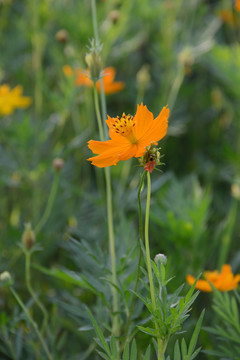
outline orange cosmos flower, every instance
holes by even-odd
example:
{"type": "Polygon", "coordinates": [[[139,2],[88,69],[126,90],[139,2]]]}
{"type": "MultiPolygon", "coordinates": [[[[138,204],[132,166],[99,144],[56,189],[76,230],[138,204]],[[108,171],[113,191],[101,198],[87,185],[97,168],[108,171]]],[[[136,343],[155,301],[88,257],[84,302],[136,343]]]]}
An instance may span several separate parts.
{"type": "Polygon", "coordinates": [[[118,117],[114,118],[108,117],[106,121],[109,128],[109,135],[111,139],[104,142],[91,140],[88,143],[89,148],[99,156],[92,157],[88,159],[94,165],[98,167],[105,167],[117,164],[120,160],[126,160],[135,157],[141,157],[145,152],[147,147],[152,144],[155,144],[164,137],[167,131],[168,123],[169,111],[168,107],[164,107],[156,119],[154,119],[153,114],[142,104],[137,106],[137,111],[135,116],[127,115],[123,114],[121,118],[118,117]]]}
{"type": "Polygon", "coordinates": [[[235,0],[235,10],[239,12],[240,12],[240,0],[235,0]]]}
{"type": "Polygon", "coordinates": [[[236,14],[231,11],[226,9],[227,10],[220,10],[218,14],[223,23],[224,23],[232,27],[235,27],[239,25],[239,20],[236,14]]]}
{"type": "MultiPolygon", "coordinates": [[[[123,82],[116,82],[114,81],[116,74],[114,67],[108,67],[103,70],[102,75],[104,90],[105,94],[112,94],[121,91],[124,87],[125,86],[123,82]]],[[[90,74],[88,69],[86,72],[82,72],[81,70],[77,70],[76,73],[77,77],[76,78],[76,85],[83,86],[91,87],[93,86],[93,82],[90,78],[90,74]]],[[[98,92],[100,92],[100,81],[98,80],[96,84],[98,92]]]]}
{"type": "MultiPolygon", "coordinates": [[[[231,267],[230,265],[223,265],[220,274],[217,270],[213,271],[208,271],[204,272],[204,276],[206,280],[198,280],[196,284],[196,289],[207,292],[212,292],[212,288],[210,284],[211,283],[217,290],[222,291],[229,291],[237,288],[238,284],[240,281],[240,274],[238,274],[234,276],[232,272],[231,267]]],[[[189,284],[193,286],[195,279],[192,275],[187,275],[186,279],[189,284]]]]}

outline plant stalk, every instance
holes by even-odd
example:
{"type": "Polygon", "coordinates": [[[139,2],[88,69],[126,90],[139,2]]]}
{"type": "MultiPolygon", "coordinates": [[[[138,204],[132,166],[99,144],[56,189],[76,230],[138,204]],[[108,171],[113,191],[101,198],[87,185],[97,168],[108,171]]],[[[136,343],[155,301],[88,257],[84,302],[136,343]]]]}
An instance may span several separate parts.
{"type": "Polygon", "coordinates": [[[36,235],[39,233],[46,223],[50,215],[57,192],[59,181],[60,173],[59,171],[55,171],[54,177],[47,204],[44,212],[42,217],[37,225],[34,230],[36,235]]]}
{"type": "Polygon", "coordinates": [[[48,315],[47,311],[44,306],[36,295],[36,294],[32,287],[31,282],[31,251],[27,250],[25,250],[25,269],[26,285],[28,290],[32,297],[34,301],[41,311],[43,315],[43,321],[41,331],[43,333],[46,327],[48,320],[48,315]]]}
{"type": "Polygon", "coordinates": [[[20,298],[13,288],[14,287],[10,286],[10,290],[15,299],[24,312],[27,317],[27,318],[33,327],[38,337],[47,356],[48,360],[53,360],[53,358],[43,337],[39,330],[37,325],[36,323],[31,316],[28,310],[25,306],[20,298]]]}

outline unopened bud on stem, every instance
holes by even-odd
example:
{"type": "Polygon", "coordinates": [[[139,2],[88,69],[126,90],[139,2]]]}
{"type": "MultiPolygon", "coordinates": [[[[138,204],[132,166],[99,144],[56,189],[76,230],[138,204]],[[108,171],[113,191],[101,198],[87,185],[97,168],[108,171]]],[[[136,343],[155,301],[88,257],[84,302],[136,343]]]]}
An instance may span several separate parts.
{"type": "Polygon", "coordinates": [[[0,276],[0,282],[3,284],[1,285],[7,286],[11,286],[13,283],[12,278],[9,272],[7,271],[5,271],[1,273],[0,276]]]}
{"type": "Polygon", "coordinates": [[[164,265],[165,267],[167,263],[167,257],[163,254],[157,254],[154,259],[155,263],[159,263],[164,265]]]}
{"type": "Polygon", "coordinates": [[[53,161],[53,166],[56,171],[60,171],[64,165],[64,160],[61,158],[55,158],[53,161]]]}
{"type": "Polygon", "coordinates": [[[25,248],[25,249],[30,250],[33,246],[35,242],[35,236],[34,231],[33,231],[30,223],[26,223],[28,224],[25,224],[25,230],[22,236],[22,242],[25,248]]]}

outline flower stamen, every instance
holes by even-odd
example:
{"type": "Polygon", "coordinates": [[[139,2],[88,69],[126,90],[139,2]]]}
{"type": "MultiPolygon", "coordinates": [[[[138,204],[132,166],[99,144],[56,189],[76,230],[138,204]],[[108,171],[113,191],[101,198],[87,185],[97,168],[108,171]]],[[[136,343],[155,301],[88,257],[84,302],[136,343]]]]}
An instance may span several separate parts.
{"type": "Polygon", "coordinates": [[[116,133],[127,138],[131,144],[136,144],[138,140],[134,131],[135,122],[133,116],[123,113],[122,117],[117,116],[117,118],[113,119],[112,126],[112,130],[116,133]]]}

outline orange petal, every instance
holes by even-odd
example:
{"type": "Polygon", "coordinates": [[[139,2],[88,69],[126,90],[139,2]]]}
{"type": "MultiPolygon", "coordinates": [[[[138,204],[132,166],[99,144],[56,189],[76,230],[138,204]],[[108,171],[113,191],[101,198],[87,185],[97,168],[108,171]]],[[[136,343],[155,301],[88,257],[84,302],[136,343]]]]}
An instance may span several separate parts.
{"type": "Polygon", "coordinates": [[[88,143],[88,147],[91,149],[94,154],[101,154],[101,153],[111,149],[114,145],[114,144],[112,140],[108,140],[104,142],[100,141],[90,140],[88,143]]]}
{"type": "MultiPolygon", "coordinates": [[[[150,141],[151,142],[156,142],[162,139],[166,134],[168,126],[169,109],[166,107],[164,107],[157,118],[154,120],[152,125],[150,129],[144,134],[143,135],[142,139],[146,140],[145,139],[150,141]]],[[[141,141],[141,137],[139,140],[141,141]]]]}
{"type": "Polygon", "coordinates": [[[89,76],[90,76],[89,71],[84,72],[81,70],[76,70],[76,77],[75,84],[79,86],[85,86],[92,87],[93,85],[93,83],[89,76]]]}
{"type": "MultiPolygon", "coordinates": [[[[115,82],[111,84],[104,84],[104,93],[107,95],[116,93],[122,90],[125,86],[126,85],[122,82],[115,82]]],[[[98,80],[97,85],[97,89],[99,93],[100,91],[100,83],[98,80]]]]}
{"type": "Polygon", "coordinates": [[[147,108],[147,106],[144,106],[142,102],[140,105],[137,105],[137,110],[136,114],[134,118],[136,124],[134,129],[136,134],[136,137],[139,139],[150,129],[153,123],[153,119],[154,119],[153,115],[147,108]]]}
{"type": "MultiPolygon", "coordinates": [[[[207,281],[203,280],[199,279],[201,280],[198,280],[195,287],[200,290],[206,292],[212,292],[212,289],[210,285],[207,281]]],[[[187,282],[192,286],[194,283],[196,279],[191,275],[187,275],[186,278],[187,282]]]]}
{"type": "Polygon", "coordinates": [[[226,264],[224,265],[223,265],[221,270],[221,274],[228,274],[232,273],[232,270],[230,265],[226,264]]]}
{"type": "Polygon", "coordinates": [[[92,162],[92,164],[99,167],[104,167],[114,165],[116,165],[118,161],[122,160],[126,160],[134,156],[136,152],[136,146],[131,144],[132,143],[128,142],[122,145],[123,144],[114,144],[114,141],[110,140],[101,143],[101,142],[91,140],[90,139],[89,144],[90,149],[94,152],[100,152],[100,155],[87,159],[92,162]]]}
{"type": "Polygon", "coordinates": [[[103,79],[104,83],[109,83],[113,82],[116,75],[116,71],[114,67],[106,67],[103,72],[102,75],[103,73],[103,79]]]}
{"type": "Polygon", "coordinates": [[[100,156],[96,156],[91,158],[86,159],[89,161],[94,165],[101,168],[109,166],[116,165],[119,160],[118,156],[111,156],[113,155],[106,156],[98,155],[100,156]]]}

